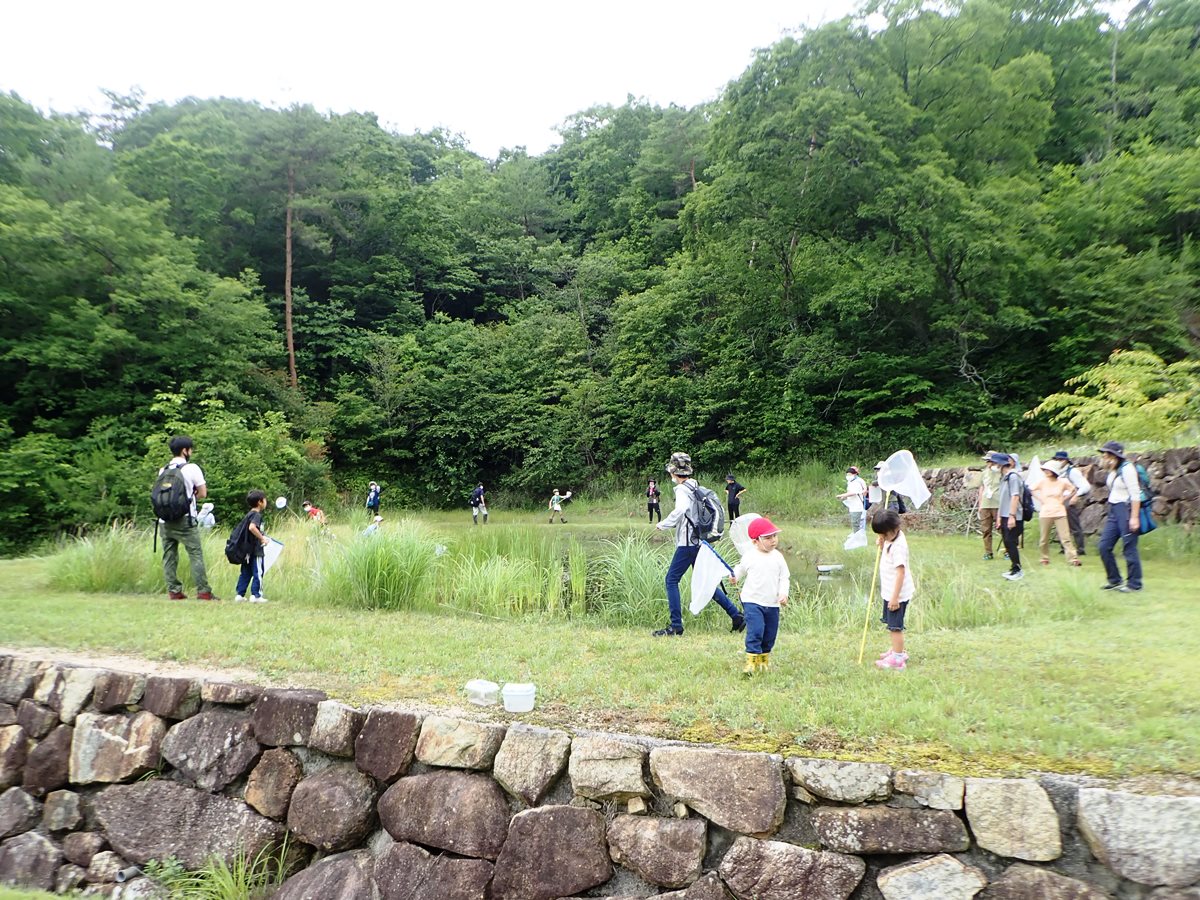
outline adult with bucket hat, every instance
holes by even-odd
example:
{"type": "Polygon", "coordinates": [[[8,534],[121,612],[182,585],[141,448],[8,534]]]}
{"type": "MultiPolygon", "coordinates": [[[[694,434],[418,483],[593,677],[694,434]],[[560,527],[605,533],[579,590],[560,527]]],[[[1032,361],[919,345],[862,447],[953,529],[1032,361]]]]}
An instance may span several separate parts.
{"type": "Polygon", "coordinates": [[[1021,580],[1024,576],[1020,560],[1020,540],[1024,529],[1022,497],[1024,482],[1020,475],[1017,458],[1013,455],[994,451],[989,457],[989,461],[1001,466],[1001,478],[996,521],[1010,562],[1010,570],[1001,576],[1011,581],[1021,580]]]}
{"type": "Polygon", "coordinates": [[[1093,485],[1073,463],[1067,450],[1058,450],[1052,459],[1066,468],[1062,475],[1075,490],[1066,507],[1068,526],[1078,556],[1085,556],[1085,535],[1082,527],[1080,515],[1083,503],[1079,500],[1091,491],[1093,485]]]}
{"type": "MultiPolygon", "coordinates": [[[[693,502],[699,498],[702,490],[694,478],[692,460],[687,453],[673,453],[665,469],[674,481],[674,510],[655,527],[661,530],[674,530],[675,550],[665,578],[670,620],[667,626],[651,633],[657,637],[682,635],[684,631],[679,584],[684,574],[695,565],[704,536],[700,532],[699,523],[692,519],[693,502]]],[[[738,632],[746,629],[745,619],[737,607],[718,585],[712,597],[731,618],[731,631],[738,632]]]]}
{"type": "Polygon", "coordinates": [[[1142,569],[1138,548],[1140,529],[1141,487],[1135,465],[1128,461],[1122,443],[1110,441],[1099,448],[1102,466],[1108,470],[1107,481],[1108,494],[1107,515],[1098,544],[1099,553],[1105,568],[1107,582],[1102,589],[1135,592],[1143,590],[1142,569]],[[1123,582],[1113,551],[1119,538],[1122,543],[1122,549],[1126,564],[1126,576],[1123,582]]]}

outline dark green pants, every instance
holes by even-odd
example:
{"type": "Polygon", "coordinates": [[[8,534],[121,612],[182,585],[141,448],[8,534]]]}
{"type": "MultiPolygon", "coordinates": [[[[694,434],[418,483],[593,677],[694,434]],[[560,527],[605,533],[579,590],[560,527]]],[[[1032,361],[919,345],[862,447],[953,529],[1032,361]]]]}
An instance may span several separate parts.
{"type": "Polygon", "coordinates": [[[184,588],[177,575],[179,548],[181,543],[187,552],[192,576],[197,593],[212,592],[207,577],[201,539],[201,528],[193,521],[185,518],[177,522],[160,524],[163,547],[163,569],[168,591],[182,593],[184,588]]]}

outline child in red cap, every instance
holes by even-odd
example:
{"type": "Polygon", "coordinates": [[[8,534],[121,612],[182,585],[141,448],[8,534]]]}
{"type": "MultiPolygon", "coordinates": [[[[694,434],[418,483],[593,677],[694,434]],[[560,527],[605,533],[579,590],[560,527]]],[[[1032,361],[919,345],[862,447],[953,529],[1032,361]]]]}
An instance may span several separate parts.
{"type": "Polygon", "coordinates": [[[731,583],[746,579],[740,595],[746,624],[745,644],[747,660],[742,674],[749,675],[769,669],[769,655],[775,643],[779,624],[780,608],[786,605],[790,584],[790,573],[785,559],[777,549],[780,530],[767,518],[761,517],[748,524],[748,535],[755,545],[755,551],[745,554],[734,570],[731,583]]]}

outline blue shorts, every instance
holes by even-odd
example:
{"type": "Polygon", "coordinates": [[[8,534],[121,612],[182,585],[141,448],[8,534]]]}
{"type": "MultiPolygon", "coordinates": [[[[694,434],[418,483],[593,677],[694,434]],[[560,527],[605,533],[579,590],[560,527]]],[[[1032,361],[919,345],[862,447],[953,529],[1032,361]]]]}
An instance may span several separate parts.
{"type": "Polygon", "coordinates": [[[898,609],[894,611],[888,608],[888,601],[884,600],[882,606],[882,613],[881,620],[886,626],[889,631],[896,631],[901,632],[905,630],[904,623],[908,602],[901,602],[898,609]]]}

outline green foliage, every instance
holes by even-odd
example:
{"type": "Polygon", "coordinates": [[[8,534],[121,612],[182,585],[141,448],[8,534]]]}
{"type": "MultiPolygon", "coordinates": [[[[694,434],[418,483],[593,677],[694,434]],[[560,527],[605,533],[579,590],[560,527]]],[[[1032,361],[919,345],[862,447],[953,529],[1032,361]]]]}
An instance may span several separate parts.
{"type": "Polygon", "coordinates": [[[1106,362],[1066,381],[1075,391],[1052,394],[1027,413],[1027,417],[1045,416],[1054,424],[1097,440],[1120,434],[1125,440],[1153,442],[1157,446],[1170,446],[1182,436],[1194,434],[1200,425],[1200,361],[1184,360],[1169,364],[1153,353],[1139,350],[1116,350],[1106,362]]]}
{"type": "Polygon", "coordinates": [[[1121,348],[1137,347],[1172,364],[1198,358],[1200,56],[1195,50],[1196,0],[1144,3],[1118,22],[1094,4],[967,0],[950,4],[887,2],[764,47],[716,100],[687,110],[634,98],[566,116],[560,145],[537,157],[518,147],[485,161],[450,133],[394,134],[368,113],[322,114],[303,104],[280,110],[228,98],[146,104],[135,94],[90,117],[43,116],[11,94],[0,101],[0,420],[0,552],[55,533],[131,516],[142,507],[147,435],[166,437],[165,419],[209,432],[210,486],[228,504],[255,482],[295,495],[361,491],[366,478],[387,482],[389,503],[457,507],[477,480],[521,503],[568,479],[575,488],[656,469],[671,450],[688,449],[702,466],[787,468],[817,460],[845,463],[907,446],[922,456],[1024,441],[1038,433],[1021,414],[1121,348]],[[299,389],[284,378],[284,220],[293,216],[292,314],[299,389]],[[161,393],[184,405],[171,416],[152,408],[161,393]]]}
{"type": "Polygon", "coordinates": [[[289,849],[286,839],[281,848],[266,847],[253,858],[241,851],[237,852],[230,861],[213,855],[199,870],[189,871],[174,857],[163,860],[151,860],[143,868],[144,874],[165,889],[170,900],[259,900],[269,895],[271,889],[282,883],[286,874],[289,849]]]}

